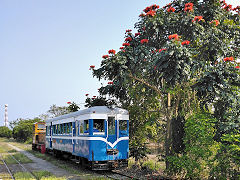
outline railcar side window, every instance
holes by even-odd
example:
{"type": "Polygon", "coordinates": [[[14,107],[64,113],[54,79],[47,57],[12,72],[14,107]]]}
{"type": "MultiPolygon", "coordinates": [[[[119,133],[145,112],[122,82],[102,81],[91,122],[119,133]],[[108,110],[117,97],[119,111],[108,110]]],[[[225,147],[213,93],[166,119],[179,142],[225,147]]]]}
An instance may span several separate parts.
{"type": "Polygon", "coordinates": [[[69,123],[65,124],[67,125],[67,132],[69,135],[70,131],[70,128],[69,123]]]}
{"type": "Polygon", "coordinates": [[[65,124],[62,124],[62,134],[65,134],[65,124]]]}
{"type": "Polygon", "coordinates": [[[61,133],[60,130],[60,124],[57,125],[58,133],[56,134],[60,134],[61,133]]]}
{"type": "Polygon", "coordinates": [[[83,134],[84,132],[83,122],[79,122],[79,134],[83,134]]]}
{"type": "Polygon", "coordinates": [[[50,126],[46,126],[46,134],[49,135],[50,135],[50,126]]]}
{"type": "Polygon", "coordinates": [[[63,134],[63,124],[60,124],[60,134],[63,134]]]}
{"type": "Polygon", "coordinates": [[[70,133],[72,133],[72,122],[70,122],[70,133]]]}
{"type": "Polygon", "coordinates": [[[66,132],[65,128],[66,130],[66,124],[64,123],[62,127],[62,134],[65,134],[66,132]]]}
{"type": "Polygon", "coordinates": [[[84,120],[84,133],[89,133],[89,125],[88,120],[84,120]]]}
{"type": "Polygon", "coordinates": [[[110,135],[114,135],[115,133],[115,118],[113,117],[108,117],[108,134],[110,135]]]}
{"type": "Polygon", "coordinates": [[[104,123],[104,119],[94,119],[93,122],[93,134],[104,134],[105,130],[104,123]]]}
{"type": "Polygon", "coordinates": [[[125,135],[127,135],[128,125],[126,120],[119,120],[119,130],[120,134],[125,135]]]}
{"type": "Polygon", "coordinates": [[[53,134],[56,134],[56,125],[53,125],[53,134]]]}
{"type": "Polygon", "coordinates": [[[77,136],[78,128],[78,122],[77,120],[75,126],[76,130],[75,132],[77,136]]]}
{"type": "Polygon", "coordinates": [[[57,134],[57,125],[53,125],[55,126],[54,130],[55,128],[55,134],[57,134]]]}

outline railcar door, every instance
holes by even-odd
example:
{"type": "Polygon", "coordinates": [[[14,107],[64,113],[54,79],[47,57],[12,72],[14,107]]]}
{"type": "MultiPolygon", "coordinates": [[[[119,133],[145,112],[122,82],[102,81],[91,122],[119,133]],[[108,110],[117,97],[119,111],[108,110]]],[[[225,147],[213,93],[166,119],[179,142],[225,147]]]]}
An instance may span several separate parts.
{"type": "MultiPolygon", "coordinates": [[[[108,117],[108,123],[107,121],[108,127],[108,135],[107,139],[109,143],[110,142],[111,144],[115,144],[114,143],[117,139],[117,131],[116,133],[117,127],[117,121],[115,120],[116,118],[112,116],[108,117]]],[[[108,149],[110,149],[115,148],[110,146],[110,145],[108,145],[108,149]]]]}
{"type": "Polygon", "coordinates": [[[76,135],[76,128],[75,127],[76,123],[74,122],[72,122],[72,144],[73,146],[72,153],[76,152],[75,151],[75,145],[76,143],[75,141],[76,137],[75,139],[76,135]]]}
{"type": "Polygon", "coordinates": [[[52,123],[51,121],[50,130],[50,149],[52,149],[52,136],[53,128],[52,123]]]}

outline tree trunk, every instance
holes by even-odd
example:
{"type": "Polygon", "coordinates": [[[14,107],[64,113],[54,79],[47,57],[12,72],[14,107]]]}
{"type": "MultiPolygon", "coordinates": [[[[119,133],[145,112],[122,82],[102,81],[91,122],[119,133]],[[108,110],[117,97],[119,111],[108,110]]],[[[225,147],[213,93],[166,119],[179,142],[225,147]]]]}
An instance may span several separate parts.
{"type": "Polygon", "coordinates": [[[165,146],[165,157],[166,155],[165,159],[166,158],[165,162],[166,164],[166,170],[170,169],[169,168],[169,160],[168,162],[167,157],[171,155],[171,147],[170,149],[171,145],[171,110],[170,112],[171,108],[171,97],[169,92],[168,95],[168,101],[166,117],[167,121],[166,128],[165,146]]]}

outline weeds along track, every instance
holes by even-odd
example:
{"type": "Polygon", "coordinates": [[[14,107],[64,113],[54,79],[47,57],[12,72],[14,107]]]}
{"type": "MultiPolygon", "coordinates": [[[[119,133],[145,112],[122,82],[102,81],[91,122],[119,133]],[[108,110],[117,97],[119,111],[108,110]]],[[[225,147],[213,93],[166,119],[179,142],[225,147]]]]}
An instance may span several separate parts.
{"type": "Polygon", "coordinates": [[[7,163],[7,161],[5,161],[1,153],[0,156],[0,157],[2,161],[7,169],[7,170],[10,175],[12,179],[16,179],[14,177],[14,173],[18,172],[22,172],[27,173],[31,176],[31,179],[35,179],[37,180],[37,177],[29,170],[20,162],[10,153],[7,150],[6,153],[3,154],[10,156],[16,163],[14,164],[7,163]],[[18,167],[15,166],[17,165],[18,167]]]}
{"type": "MultiPolygon", "coordinates": [[[[8,171],[6,172],[11,176],[8,178],[14,179],[13,174],[9,168],[1,154],[0,155],[0,159],[3,163],[5,168],[6,169],[2,171],[4,172],[8,171]]],[[[2,179],[7,178],[9,177],[7,176],[3,176],[5,177],[1,177],[2,179]]]]}

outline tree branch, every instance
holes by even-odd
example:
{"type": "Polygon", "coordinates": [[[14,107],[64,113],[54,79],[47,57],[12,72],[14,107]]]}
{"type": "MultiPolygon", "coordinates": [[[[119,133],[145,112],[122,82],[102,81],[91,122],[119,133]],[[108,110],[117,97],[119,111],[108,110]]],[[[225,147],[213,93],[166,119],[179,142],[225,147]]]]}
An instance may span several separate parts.
{"type": "Polygon", "coordinates": [[[129,71],[129,77],[140,82],[144,84],[150,88],[154,90],[160,95],[163,93],[155,86],[150,84],[144,80],[132,75],[131,71],[130,73],[129,71]]]}

